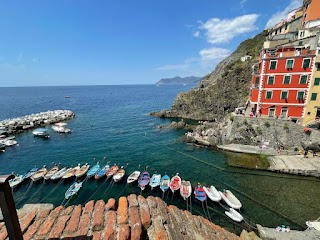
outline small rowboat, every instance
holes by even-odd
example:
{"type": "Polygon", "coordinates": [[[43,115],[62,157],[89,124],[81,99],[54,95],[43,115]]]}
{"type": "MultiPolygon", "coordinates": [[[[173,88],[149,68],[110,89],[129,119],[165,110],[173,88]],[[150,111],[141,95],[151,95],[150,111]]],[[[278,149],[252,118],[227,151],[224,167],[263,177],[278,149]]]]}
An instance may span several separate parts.
{"type": "Polygon", "coordinates": [[[207,197],[205,192],[202,186],[199,183],[198,187],[195,188],[194,195],[195,193],[195,198],[202,202],[206,200],[207,197]]]}
{"type": "Polygon", "coordinates": [[[237,222],[239,222],[243,221],[243,216],[238,212],[234,209],[232,208],[230,208],[229,211],[225,211],[225,214],[233,220],[237,222]]]}
{"type": "Polygon", "coordinates": [[[98,179],[104,176],[105,176],[106,173],[110,167],[108,164],[106,165],[100,169],[98,171],[95,175],[95,179],[98,179]]]}
{"type": "Polygon", "coordinates": [[[177,172],[176,177],[175,175],[172,179],[171,177],[170,188],[173,193],[180,188],[181,184],[181,179],[178,175],[178,174],[177,172]]]}
{"type": "Polygon", "coordinates": [[[127,183],[131,183],[135,181],[139,178],[141,172],[139,171],[135,171],[128,177],[127,182],[127,183]]]}
{"type": "Polygon", "coordinates": [[[30,177],[31,178],[33,182],[35,182],[44,177],[44,176],[47,172],[48,171],[45,166],[39,170],[30,177]]]}
{"type": "Polygon", "coordinates": [[[114,183],[115,182],[117,182],[121,180],[125,174],[125,170],[124,170],[122,165],[121,169],[118,170],[113,176],[114,183]]]}
{"type": "Polygon", "coordinates": [[[69,168],[65,167],[61,169],[53,175],[50,179],[52,180],[56,180],[61,178],[66,172],[71,170],[73,168],[69,168]]]}
{"type": "Polygon", "coordinates": [[[112,176],[117,173],[117,172],[119,168],[117,165],[113,165],[115,166],[110,167],[106,173],[107,178],[108,178],[112,176]]]}
{"type": "Polygon", "coordinates": [[[73,168],[69,171],[65,173],[62,177],[62,179],[67,179],[72,177],[76,175],[75,174],[80,168],[80,164],[77,165],[77,166],[73,168]]]}
{"type": "Polygon", "coordinates": [[[24,179],[23,180],[23,175],[19,175],[17,176],[13,179],[9,180],[9,184],[11,188],[14,188],[20,184],[24,179]]]}
{"type": "Polygon", "coordinates": [[[81,167],[81,168],[76,171],[75,176],[77,178],[79,178],[86,174],[88,172],[90,165],[88,165],[87,163],[82,166],[81,167]]]}
{"type": "Polygon", "coordinates": [[[150,183],[149,184],[151,188],[151,190],[156,187],[160,185],[161,178],[161,174],[153,174],[150,180],[150,183]]]}
{"type": "Polygon", "coordinates": [[[66,192],[65,195],[65,199],[67,199],[67,200],[77,193],[80,189],[82,186],[82,182],[78,183],[79,182],[76,182],[72,184],[66,192]]]}
{"type": "Polygon", "coordinates": [[[182,180],[180,190],[180,194],[183,198],[185,200],[191,196],[192,191],[192,187],[190,182],[188,181],[182,180]]]}
{"type": "Polygon", "coordinates": [[[230,190],[225,190],[223,193],[219,191],[219,193],[223,200],[232,208],[236,209],[240,209],[242,206],[241,202],[236,198],[230,190]]]}
{"type": "Polygon", "coordinates": [[[40,169],[38,168],[33,168],[31,169],[23,175],[23,180],[29,178],[30,177],[34,174],[40,169]]]}
{"type": "Polygon", "coordinates": [[[144,171],[140,176],[138,180],[138,186],[142,189],[140,190],[144,190],[146,186],[146,184],[147,186],[150,180],[150,174],[146,171],[144,171]]]}
{"type": "Polygon", "coordinates": [[[209,199],[213,200],[211,201],[219,202],[221,200],[221,196],[217,190],[214,186],[210,186],[210,188],[204,187],[203,188],[207,195],[209,199]]]}
{"type": "Polygon", "coordinates": [[[100,168],[99,161],[97,164],[90,168],[88,172],[87,173],[87,177],[90,178],[96,174],[100,168]]]}
{"type": "Polygon", "coordinates": [[[168,175],[164,175],[161,179],[160,184],[160,189],[164,192],[168,190],[170,183],[170,177],[168,175]]]}
{"type": "Polygon", "coordinates": [[[51,178],[57,171],[58,173],[59,168],[58,165],[53,166],[44,176],[44,179],[47,180],[51,178]]]}

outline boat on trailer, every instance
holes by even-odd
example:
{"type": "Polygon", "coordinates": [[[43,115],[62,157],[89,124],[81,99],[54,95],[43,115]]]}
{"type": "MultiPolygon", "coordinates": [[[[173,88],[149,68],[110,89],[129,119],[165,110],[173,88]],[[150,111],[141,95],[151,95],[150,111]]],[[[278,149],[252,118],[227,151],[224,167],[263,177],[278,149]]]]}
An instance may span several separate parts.
{"type": "Polygon", "coordinates": [[[236,209],[240,209],[242,206],[241,202],[236,198],[230,190],[224,190],[224,192],[220,192],[219,190],[219,193],[223,200],[232,208],[236,209]]]}
{"type": "Polygon", "coordinates": [[[219,202],[221,200],[221,196],[215,187],[211,185],[210,188],[204,187],[203,188],[207,195],[209,199],[215,202],[219,202]]]}
{"type": "Polygon", "coordinates": [[[237,222],[239,222],[243,221],[244,218],[243,217],[239,212],[232,208],[230,208],[229,211],[225,211],[225,214],[233,220],[237,222]]]}
{"type": "Polygon", "coordinates": [[[65,199],[67,199],[67,200],[76,194],[77,194],[80,189],[81,189],[83,182],[74,182],[65,193],[65,199]]]}
{"type": "Polygon", "coordinates": [[[181,178],[179,177],[179,173],[178,173],[173,177],[171,179],[170,184],[170,188],[173,193],[177,190],[179,190],[179,189],[181,185],[181,178]]]}
{"type": "Polygon", "coordinates": [[[146,171],[144,171],[140,176],[138,180],[138,185],[141,190],[144,190],[146,186],[147,186],[150,181],[150,174],[146,171]]]}
{"type": "Polygon", "coordinates": [[[150,180],[149,184],[151,188],[151,190],[156,187],[160,185],[161,178],[161,174],[153,174],[150,180]]]}
{"type": "Polygon", "coordinates": [[[141,172],[139,171],[135,171],[131,174],[130,175],[127,180],[127,183],[131,183],[137,180],[138,180],[139,177],[141,172]]]}
{"type": "Polygon", "coordinates": [[[185,200],[191,196],[192,191],[192,187],[190,181],[188,181],[182,180],[180,190],[180,194],[183,198],[185,200]]]}
{"type": "Polygon", "coordinates": [[[164,192],[168,190],[170,185],[170,177],[168,175],[164,175],[161,179],[160,184],[160,189],[164,192]]]}

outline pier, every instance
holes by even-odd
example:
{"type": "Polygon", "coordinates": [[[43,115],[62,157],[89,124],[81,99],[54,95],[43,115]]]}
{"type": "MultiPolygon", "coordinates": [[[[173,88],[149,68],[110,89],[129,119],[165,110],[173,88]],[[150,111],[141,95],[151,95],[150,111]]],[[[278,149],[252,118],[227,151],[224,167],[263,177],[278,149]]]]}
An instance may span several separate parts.
{"type": "Polygon", "coordinates": [[[51,110],[53,111],[42,112],[21,117],[0,121],[0,135],[14,135],[20,133],[21,133],[26,130],[34,128],[41,126],[48,125],[71,119],[75,117],[75,115],[72,111],[68,110],[51,110]]]}

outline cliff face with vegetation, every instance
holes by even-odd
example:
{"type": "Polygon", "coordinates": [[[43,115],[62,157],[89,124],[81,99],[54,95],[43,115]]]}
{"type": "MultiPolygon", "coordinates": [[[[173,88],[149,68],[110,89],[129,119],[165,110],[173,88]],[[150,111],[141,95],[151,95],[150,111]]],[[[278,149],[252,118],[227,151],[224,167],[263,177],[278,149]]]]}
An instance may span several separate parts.
{"type": "Polygon", "coordinates": [[[218,64],[213,72],[209,74],[200,82],[199,87],[192,90],[186,93],[180,93],[176,99],[170,110],[164,110],[152,114],[162,117],[176,117],[199,120],[212,120],[223,117],[230,112],[234,111],[236,107],[245,105],[246,102],[249,96],[250,81],[251,81],[252,64],[256,61],[266,36],[266,32],[262,32],[253,38],[242,42],[236,50],[228,57],[218,64]],[[240,58],[245,55],[251,55],[253,59],[241,63],[240,58]]]}

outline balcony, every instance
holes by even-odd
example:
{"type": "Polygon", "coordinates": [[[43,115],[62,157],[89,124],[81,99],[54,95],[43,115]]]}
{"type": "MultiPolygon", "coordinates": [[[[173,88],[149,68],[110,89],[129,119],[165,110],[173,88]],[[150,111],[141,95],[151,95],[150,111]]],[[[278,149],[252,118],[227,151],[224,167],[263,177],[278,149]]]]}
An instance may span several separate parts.
{"type": "Polygon", "coordinates": [[[300,51],[296,51],[278,52],[271,52],[263,54],[263,58],[265,59],[272,58],[272,59],[279,58],[287,58],[291,57],[306,56],[315,55],[316,51],[317,50],[312,50],[304,49],[300,51]]]}

